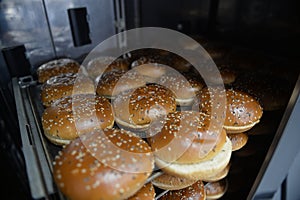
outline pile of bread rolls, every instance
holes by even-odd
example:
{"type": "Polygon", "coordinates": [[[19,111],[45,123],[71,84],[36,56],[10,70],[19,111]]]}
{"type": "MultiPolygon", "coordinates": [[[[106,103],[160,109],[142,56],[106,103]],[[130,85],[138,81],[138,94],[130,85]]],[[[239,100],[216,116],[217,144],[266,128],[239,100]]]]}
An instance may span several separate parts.
{"type": "MultiPolygon", "coordinates": [[[[195,68],[182,58],[164,50],[145,49],[138,51],[131,52],[131,57],[114,59],[107,56],[100,56],[89,61],[86,67],[71,59],[59,59],[46,63],[37,69],[38,81],[42,84],[41,91],[42,102],[45,107],[42,119],[42,124],[45,136],[54,144],[64,146],[54,160],[54,179],[58,187],[65,196],[70,199],[111,199],[115,200],[128,199],[153,199],[160,194],[160,199],[216,199],[221,198],[229,186],[226,177],[230,168],[230,160],[233,151],[237,151],[246,145],[248,137],[245,133],[257,124],[262,116],[262,108],[256,98],[244,91],[236,90],[231,87],[236,78],[236,72],[223,66],[220,70],[226,89],[221,89],[218,85],[208,88],[200,75],[195,72],[195,68]],[[158,170],[163,174],[155,178],[150,176],[158,170]]],[[[212,83],[215,77],[211,77],[212,83]]]]}

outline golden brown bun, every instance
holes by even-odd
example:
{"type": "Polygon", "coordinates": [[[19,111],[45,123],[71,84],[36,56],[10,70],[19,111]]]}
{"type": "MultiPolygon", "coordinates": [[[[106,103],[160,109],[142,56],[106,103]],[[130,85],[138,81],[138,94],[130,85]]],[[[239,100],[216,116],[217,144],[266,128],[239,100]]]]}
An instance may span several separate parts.
{"type": "Polygon", "coordinates": [[[82,74],[67,73],[65,74],[61,74],[57,76],[52,77],[43,84],[41,89],[41,98],[43,105],[47,107],[49,106],[55,101],[61,98],[66,96],[70,96],[74,94],[91,94],[95,93],[94,88],[93,81],[87,77],[86,77],[82,74]]]}
{"type": "Polygon", "coordinates": [[[202,181],[197,181],[197,182],[190,186],[186,188],[179,190],[170,191],[168,192],[159,199],[161,200],[204,200],[206,199],[206,195],[203,183],[202,181]]]}
{"type": "Polygon", "coordinates": [[[53,171],[54,179],[58,187],[68,199],[83,200],[87,199],[91,200],[108,199],[113,200],[126,199],[132,196],[143,187],[147,179],[151,174],[154,167],[154,161],[151,149],[147,143],[140,138],[127,131],[116,129],[105,129],[101,131],[98,130],[85,134],[73,141],[62,150],[58,155],[55,160],[53,171]]]}
{"type": "Polygon", "coordinates": [[[190,71],[190,70],[192,67],[192,66],[188,61],[181,57],[176,55],[173,55],[170,57],[172,61],[173,62],[169,65],[173,68],[180,72],[184,73],[190,71]]]}
{"type": "Polygon", "coordinates": [[[232,149],[230,140],[227,137],[226,142],[220,152],[210,160],[203,161],[196,163],[185,164],[173,163],[168,163],[162,160],[157,157],[155,157],[155,161],[157,166],[167,173],[172,175],[194,180],[206,180],[211,178],[222,172],[229,162],[230,161],[232,149]]]}
{"type": "Polygon", "coordinates": [[[128,129],[137,130],[141,131],[149,128],[151,121],[163,115],[165,115],[176,110],[175,96],[170,90],[162,86],[153,84],[148,84],[150,85],[143,86],[136,89],[124,92],[117,96],[113,103],[113,107],[114,109],[116,122],[121,126],[128,129]]]}
{"type": "Polygon", "coordinates": [[[231,140],[232,146],[232,151],[236,151],[240,149],[245,146],[248,140],[248,135],[244,133],[239,133],[235,134],[227,134],[228,138],[231,140]]]}
{"type": "Polygon", "coordinates": [[[209,160],[216,156],[223,147],[226,140],[226,133],[220,124],[221,131],[214,127],[210,126],[211,121],[210,117],[202,113],[191,111],[177,111],[173,113],[169,113],[163,120],[158,120],[152,124],[148,132],[151,137],[148,138],[149,143],[154,152],[155,156],[163,161],[181,164],[191,164],[209,160]]]}
{"type": "Polygon", "coordinates": [[[202,181],[209,182],[215,182],[220,180],[224,178],[228,175],[231,164],[229,163],[222,171],[208,178],[202,180],[202,181]]]}
{"type": "Polygon", "coordinates": [[[116,59],[113,57],[106,56],[102,56],[93,59],[89,61],[86,68],[88,74],[94,81],[95,79],[97,83],[97,77],[101,76],[104,73],[111,71],[128,71],[129,67],[129,63],[127,59],[121,58],[116,59]]]}
{"type": "Polygon", "coordinates": [[[79,63],[77,61],[70,59],[66,58],[62,58],[62,59],[53,60],[43,64],[44,65],[39,66],[37,70],[38,81],[39,83],[43,83],[45,82],[52,77],[55,76],[62,74],[69,73],[77,73],[80,67],[79,63]]]}
{"type": "Polygon", "coordinates": [[[140,75],[134,71],[127,71],[129,72],[123,71],[113,71],[105,73],[100,79],[99,79],[97,87],[96,92],[98,95],[107,97],[108,98],[113,99],[121,92],[140,87],[146,85],[146,82],[143,76],[140,75]]]}
{"type": "Polygon", "coordinates": [[[176,101],[177,105],[184,106],[188,106],[192,104],[196,95],[197,92],[203,88],[204,84],[199,80],[194,77],[188,76],[183,76],[182,74],[173,72],[169,72],[164,75],[158,80],[158,84],[164,85],[166,87],[173,91],[176,96],[176,101]]]}
{"type": "MultiPolygon", "coordinates": [[[[263,112],[262,108],[258,102],[251,96],[246,93],[239,91],[228,89],[226,92],[226,115],[224,123],[224,126],[223,126],[227,133],[239,133],[244,132],[252,128],[255,124],[259,123],[261,117],[263,112]]],[[[199,102],[198,107],[199,105],[199,110],[212,116],[211,94],[214,88],[207,89],[209,88],[204,88],[199,92],[198,97],[199,102]]],[[[220,96],[213,95],[214,101],[222,100],[221,96],[225,94],[220,92],[220,96]]]]}
{"type": "Polygon", "coordinates": [[[131,63],[131,67],[133,68],[140,65],[152,63],[162,64],[165,65],[170,66],[172,61],[171,58],[170,53],[169,53],[166,51],[162,52],[162,55],[159,51],[152,49],[154,50],[146,51],[143,54],[145,55],[141,55],[135,60],[131,63]]]}
{"type": "Polygon", "coordinates": [[[152,184],[153,183],[149,183],[145,185],[136,193],[136,194],[128,199],[129,200],[154,200],[155,198],[155,194],[156,196],[155,190],[152,184]]]}
{"type": "Polygon", "coordinates": [[[233,84],[231,83],[235,82],[236,78],[236,74],[233,70],[226,68],[221,68],[220,71],[221,76],[223,80],[224,84],[233,84]]]}
{"type": "Polygon", "coordinates": [[[195,183],[197,181],[195,180],[190,180],[185,178],[174,176],[165,173],[161,175],[153,180],[152,181],[153,185],[164,190],[179,190],[187,187],[195,183]]]}
{"type": "Polygon", "coordinates": [[[226,192],[228,188],[228,183],[227,179],[222,179],[222,180],[215,182],[210,182],[204,185],[206,186],[204,186],[206,193],[206,199],[208,200],[212,200],[221,198],[226,192]]]}
{"type": "Polygon", "coordinates": [[[141,75],[144,76],[146,81],[150,83],[156,82],[156,80],[162,76],[162,75],[166,73],[167,69],[165,65],[160,64],[156,63],[147,63],[145,64],[138,65],[136,66],[132,66],[134,71],[135,71],[141,75]]]}
{"type": "MultiPolygon", "coordinates": [[[[223,83],[223,84],[227,85],[229,84],[233,84],[237,78],[238,73],[236,71],[232,66],[231,64],[225,64],[222,62],[220,63],[216,63],[218,69],[222,79],[223,83]]],[[[217,77],[215,76],[209,76],[211,77],[206,77],[208,81],[213,84],[217,84],[218,82],[217,77]]]]}
{"type": "Polygon", "coordinates": [[[135,54],[135,59],[132,63],[131,66],[133,67],[144,64],[151,63],[156,63],[166,65],[180,72],[188,72],[191,68],[191,64],[187,61],[181,57],[173,53],[164,50],[156,49],[148,49],[146,50],[138,52],[140,53],[135,54]]]}
{"type": "Polygon", "coordinates": [[[226,93],[227,105],[226,120],[225,118],[224,128],[226,129],[227,133],[240,133],[248,130],[252,128],[255,124],[259,123],[261,116],[262,118],[263,111],[262,107],[260,105],[254,98],[247,94],[246,93],[233,90],[227,90],[226,93]]]}
{"type": "Polygon", "coordinates": [[[93,130],[96,128],[111,128],[114,123],[114,117],[111,104],[107,99],[102,97],[96,96],[92,94],[80,94],[76,95],[70,96],[58,100],[49,107],[45,109],[42,118],[42,124],[44,131],[45,136],[53,143],[61,145],[66,144],[73,140],[82,134],[93,130]]]}

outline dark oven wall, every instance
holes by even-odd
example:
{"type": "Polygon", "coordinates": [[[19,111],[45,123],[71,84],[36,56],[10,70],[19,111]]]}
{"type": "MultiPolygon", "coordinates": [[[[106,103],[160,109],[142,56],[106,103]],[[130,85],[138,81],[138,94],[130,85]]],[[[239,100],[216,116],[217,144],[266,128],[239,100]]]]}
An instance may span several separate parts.
{"type": "Polygon", "coordinates": [[[265,51],[274,55],[282,56],[297,59],[297,48],[300,44],[300,11],[300,2],[296,0],[275,0],[271,1],[267,0],[227,0],[223,1],[217,0],[189,0],[185,1],[181,0],[169,0],[159,1],[161,0],[145,1],[134,0],[126,2],[127,28],[155,26],[174,29],[190,35],[204,35],[207,37],[229,42],[265,51]]]}

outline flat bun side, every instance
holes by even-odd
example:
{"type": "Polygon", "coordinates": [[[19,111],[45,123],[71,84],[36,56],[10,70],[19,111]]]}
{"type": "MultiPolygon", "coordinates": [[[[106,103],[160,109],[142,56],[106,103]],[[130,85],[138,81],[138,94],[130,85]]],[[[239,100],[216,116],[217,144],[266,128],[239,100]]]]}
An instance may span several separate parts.
{"type": "Polygon", "coordinates": [[[162,199],[160,200],[171,200],[169,199],[175,200],[190,199],[205,200],[206,198],[206,194],[203,183],[200,179],[199,181],[188,187],[178,190],[173,190],[168,192],[160,198],[162,199]]]}
{"type": "Polygon", "coordinates": [[[240,133],[236,134],[227,134],[228,138],[231,140],[232,144],[232,151],[236,151],[244,147],[247,143],[248,139],[248,135],[244,133],[240,133]]]}
{"type": "Polygon", "coordinates": [[[162,160],[157,157],[155,157],[155,159],[157,166],[167,173],[172,175],[175,176],[181,177],[193,180],[205,180],[219,173],[227,166],[229,162],[231,157],[232,147],[230,140],[227,138],[225,144],[220,152],[214,157],[210,160],[209,160],[202,162],[191,164],[186,164],[168,163],[162,160]]]}
{"type": "Polygon", "coordinates": [[[221,198],[226,192],[228,188],[228,183],[227,179],[222,179],[222,180],[214,182],[210,182],[206,184],[205,184],[206,198],[208,200],[213,200],[221,198]]]}
{"type": "Polygon", "coordinates": [[[155,186],[164,190],[179,190],[187,187],[190,186],[196,182],[196,180],[190,180],[185,178],[174,176],[165,173],[161,175],[153,180],[152,179],[152,184],[155,186]]]}

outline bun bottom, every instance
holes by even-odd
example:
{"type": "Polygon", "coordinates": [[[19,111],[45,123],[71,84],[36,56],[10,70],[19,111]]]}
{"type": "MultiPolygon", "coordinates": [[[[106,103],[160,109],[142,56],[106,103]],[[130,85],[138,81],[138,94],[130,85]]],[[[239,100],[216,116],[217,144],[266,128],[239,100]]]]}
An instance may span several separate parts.
{"type": "Polygon", "coordinates": [[[176,102],[177,106],[191,106],[192,105],[194,101],[194,97],[187,99],[180,99],[176,98],[176,102]]]}
{"type": "Polygon", "coordinates": [[[227,134],[227,135],[231,141],[232,143],[232,151],[236,151],[239,150],[244,147],[247,143],[248,139],[248,135],[244,133],[239,133],[237,134],[227,134]]]}
{"type": "Polygon", "coordinates": [[[210,178],[215,176],[223,170],[224,170],[229,163],[231,157],[232,149],[232,145],[230,140],[226,136],[226,141],[223,147],[218,154],[211,159],[206,161],[200,162],[199,163],[187,164],[169,163],[162,160],[157,157],[155,157],[155,159],[157,166],[167,173],[172,175],[189,179],[194,180],[209,180],[210,178]]]}
{"type": "Polygon", "coordinates": [[[232,134],[245,132],[249,130],[253,127],[258,123],[259,123],[259,119],[258,121],[254,122],[251,124],[243,126],[229,126],[223,125],[224,130],[225,129],[227,133],[232,134]]]}
{"type": "Polygon", "coordinates": [[[227,179],[223,179],[221,180],[216,182],[212,182],[208,183],[203,187],[205,187],[206,195],[206,199],[209,200],[213,200],[221,198],[226,192],[228,189],[228,183],[227,179]]]}
{"type": "Polygon", "coordinates": [[[152,184],[157,187],[164,190],[179,190],[188,187],[192,185],[197,181],[195,180],[191,180],[184,178],[174,176],[167,174],[163,174],[153,180],[152,179],[152,184]]]}
{"type": "Polygon", "coordinates": [[[64,139],[57,137],[52,136],[46,133],[44,134],[49,141],[50,139],[50,142],[56,145],[60,145],[61,146],[69,144],[71,141],[71,140],[64,139]]]}
{"type": "Polygon", "coordinates": [[[131,124],[122,120],[118,119],[120,118],[115,118],[115,121],[120,128],[125,128],[123,129],[129,130],[135,132],[137,131],[142,132],[148,130],[150,128],[150,124],[141,125],[137,125],[131,124]]]}

